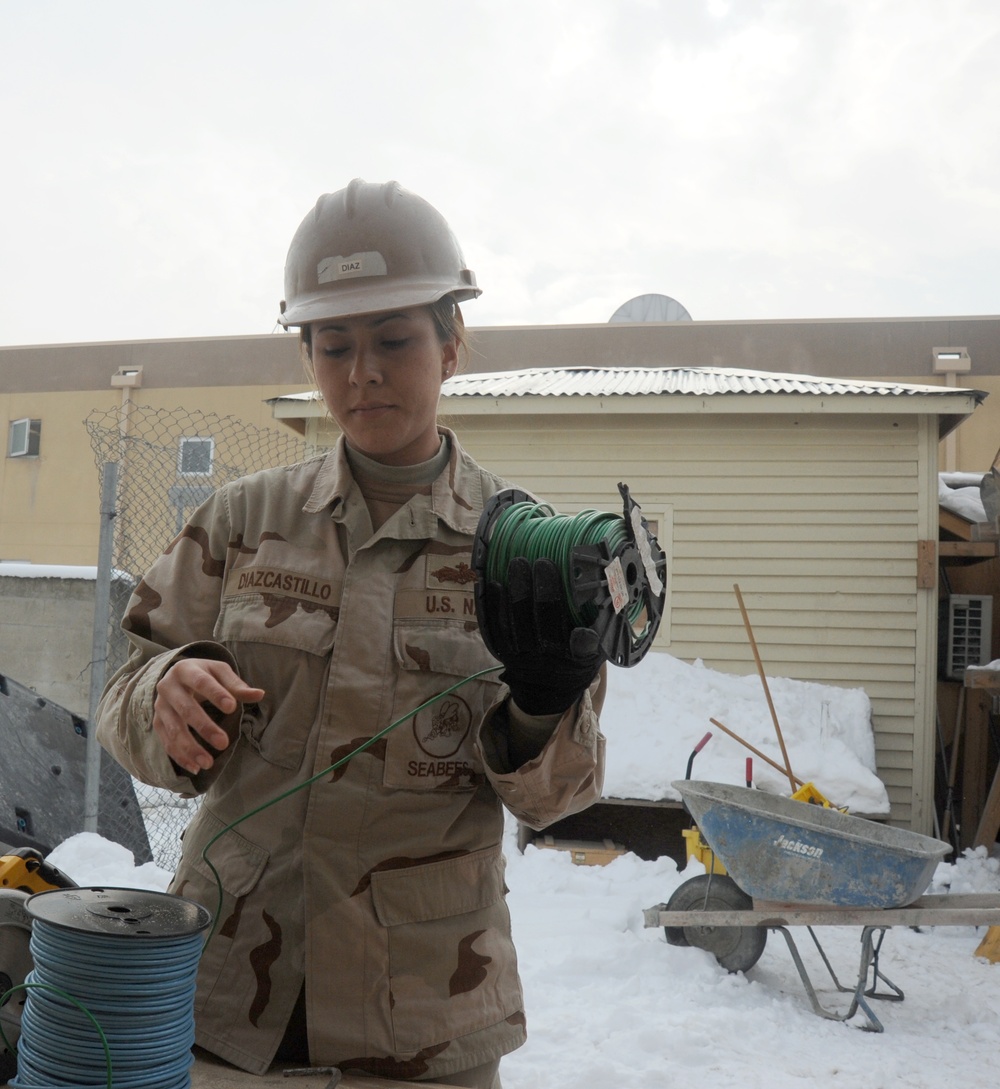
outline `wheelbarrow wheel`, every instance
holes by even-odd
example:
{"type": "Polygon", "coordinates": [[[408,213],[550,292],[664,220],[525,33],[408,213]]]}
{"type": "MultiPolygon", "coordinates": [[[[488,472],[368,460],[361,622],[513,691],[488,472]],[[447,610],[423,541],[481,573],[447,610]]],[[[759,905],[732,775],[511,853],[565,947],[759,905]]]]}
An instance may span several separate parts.
{"type": "MultiPolygon", "coordinates": [[[[667,943],[674,945],[691,945],[713,953],[721,967],[732,973],[747,971],[757,963],[766,945],[767,931],[765,927],[723,927],[701,926],[673,927],[666,926],[665,931],[667,943]]],[[[752,900],[729,876],[702,874],[688,880],[677,888],[666,904],[666,911],[731,910],[750,910],[753,906],[752,900]]]]}

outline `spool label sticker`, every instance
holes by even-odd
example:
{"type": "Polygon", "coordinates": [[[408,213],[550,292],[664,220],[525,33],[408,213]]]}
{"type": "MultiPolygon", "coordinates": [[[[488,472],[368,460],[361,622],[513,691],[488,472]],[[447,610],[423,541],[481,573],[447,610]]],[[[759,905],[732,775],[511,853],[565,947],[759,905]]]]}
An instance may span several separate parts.
{"type": "Polygon", "coordinates": [[[653,594],[658,596],[663,592],[664,586],[658,575],[650,547],[647,533],[642,524],[641,513],[639,506],[633,506],[631,513],[631,524],[635,541],[640,553],[649,586],[653,594]]]}
{"type": "Polygon", "coordinates": [[[628,603],[628,585],[620,559],[616,557],[605,567],[605,575],[615,613],[620,613],[628,603]]]}

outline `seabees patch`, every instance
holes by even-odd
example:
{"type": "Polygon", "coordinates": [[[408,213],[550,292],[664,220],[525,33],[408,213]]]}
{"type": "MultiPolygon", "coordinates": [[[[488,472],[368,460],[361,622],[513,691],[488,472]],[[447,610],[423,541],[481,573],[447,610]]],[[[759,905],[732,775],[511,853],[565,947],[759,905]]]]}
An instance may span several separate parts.
{"type": "Polygon", "coordinates": [[[459,693],[451,693],[437,703],[418,712],[402,730],[398,744],[390,740],[389,750],[393,758],[386,763],[387,784],[412,788],[463,788],[472,785],[475,769],[470,740],[474,714],[468,702],[459,693]]]}

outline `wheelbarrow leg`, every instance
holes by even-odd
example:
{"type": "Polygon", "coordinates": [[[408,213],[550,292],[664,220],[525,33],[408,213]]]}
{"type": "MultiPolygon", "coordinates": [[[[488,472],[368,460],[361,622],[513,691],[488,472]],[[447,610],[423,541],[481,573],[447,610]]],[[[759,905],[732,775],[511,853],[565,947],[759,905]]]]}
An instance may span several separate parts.
{"type": "Polygon", "coordinates": [[[847,1022],[861,1007],[868,1020],[867,1030],[879,1033],[885,1031],[882,1024],[868,1003],[865,997],[884,998],[898,1001],[903,999],[903,993],[879,971],[877,964],[878,955],[886,928],[869,926],[863,929],[859,970],[856,986],[852,988],[841,985],[811,926],[807,928],[838,991],[852,994],[853,998],[847,1012],[839,1013],[827,1009],[821,1004],[789,929],[782,926],[772,927],[783,935],[815,1014],[828,1019],[847,1022]],[[896,992],[891,995],[874,992],[879,978],[896,992]],[[872,989],[865,991],[870,967],[875,969],[872,989]],[[880,932],[877,945],[873,940],[874,931],[880,932]]]}
{"type": "MultiPolygon", "coordinates": [[[[905,997],[901,989],[883,974],[879,966],[879,955],[887,927],[867,926],[862,931],[862,953],[860,982],[867,982],[867,966],[872,970],[872,986],[863,992],[865,996],[887,1001],[902,1001],[905,997]],[[877,991],[879,979],[891,989],[892,993],[877,991]],[[876,930],[880,931],[877,940],[872,939],[876,930]]],[[[812,926],[807,928],[836,988],[843,993],[856,993],[857,987],[847,987],[840,983],[815,933],[812,926]]]]}
{"type": "MultiPolygon", "coordinates": [[[[864,992],[866,996],[886,1001],[903,1001],[905,996],[902,990],[882,972],[879,966],[879,955],[881,947],[887,928],[873,927],[866,927],[865,931],[879,931],[878,939],[874,943],[871,961],[872,975],[872,983],[870,988],[864,992]],[[890,988],[892,993],[881,992],[877,990],[879,979],[890,988]]],[[[871,941],[870,933],[867,940],[871,941]]],[[[863,942],[865,937],[863,933],[863,942]]]]}

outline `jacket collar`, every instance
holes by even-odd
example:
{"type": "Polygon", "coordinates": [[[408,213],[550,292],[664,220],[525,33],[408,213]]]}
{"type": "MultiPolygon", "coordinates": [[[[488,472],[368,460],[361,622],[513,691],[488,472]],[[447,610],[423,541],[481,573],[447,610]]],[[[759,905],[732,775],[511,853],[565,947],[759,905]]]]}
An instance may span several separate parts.
{"type": "MultiPolygon", "coordinates": [[[[430,537],[436,534],[438,520],[460,533],[475,534],[483,504],[482,476],[479,467],[462,448],[452,430],[439,426],[439,433],[449,442],[451,454],[446,468],[432,484],[430,497],[417,497],[421,502],[410,500],[410,516],[406,523],[397,527],[399,536],[416,537],[430,537]]],[[[305,513],[317,513],[328,510],[337,521],[344,519],[344,507],[356,501],[363,503],[346,458],[344,436],[340,436],[335,447],[324,459],[309,497],[303,508],[305,513]]]]}

